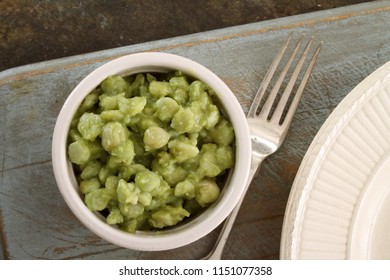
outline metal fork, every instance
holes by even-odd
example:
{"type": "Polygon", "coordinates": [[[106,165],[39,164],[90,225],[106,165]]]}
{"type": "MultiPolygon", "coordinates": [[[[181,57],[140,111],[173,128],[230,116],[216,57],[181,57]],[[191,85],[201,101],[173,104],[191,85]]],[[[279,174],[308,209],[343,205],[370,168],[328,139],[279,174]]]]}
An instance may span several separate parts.
{"type": "Polygon", "coordinates": [[[250,183],[259,168],[262,161],[268,156],[274,153],[281,145],[285,138],[305,87],[313,69],[321,48],[322,42],[318,45],[308,65],[294,96],[291,96],[293,89],[307,57],[313,40],[313,36],[308,42],[294,70],[288,83],[278,101],[277,100],[278,93],[285,78],[302,44],[304,37],[304,33],[296,44],[290,56],[274,86],[266,98],[266,91],[290,43],[293,34],[291,33],[288,38],[279,51],[267,73],[252,103],[247,116],[247,120],[250,128],[252,147],[252,155],[251,168],[247,185],[244,193],[232,212],[225,221],[218,239],[214,247],[208,255],[202,259],[221,259],[223,250],[250,183]],[[290,95],[292,100],[290,101],[290,95]]]}

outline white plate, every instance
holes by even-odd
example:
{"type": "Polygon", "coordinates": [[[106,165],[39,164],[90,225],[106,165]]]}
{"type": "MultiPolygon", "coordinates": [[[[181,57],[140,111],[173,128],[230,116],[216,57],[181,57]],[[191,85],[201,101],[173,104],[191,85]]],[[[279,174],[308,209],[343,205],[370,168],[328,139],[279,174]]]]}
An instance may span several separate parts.
{"type": "Polygon", "coordinates": [[[388,62],[365,79],[343,99],[321,128],[309,148],[299,169],[290,194],[283,225],[280,255],[281,259],[390,259],[390,62],[388,62]]]}

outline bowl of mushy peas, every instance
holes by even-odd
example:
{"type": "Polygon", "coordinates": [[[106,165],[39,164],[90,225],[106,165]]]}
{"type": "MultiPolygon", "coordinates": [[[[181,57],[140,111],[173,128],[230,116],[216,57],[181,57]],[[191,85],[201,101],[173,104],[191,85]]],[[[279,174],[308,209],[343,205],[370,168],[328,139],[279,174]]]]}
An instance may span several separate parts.
{"type": "Polygon", "coordinates": [[[107,241],[125,248],[148,251],[168,250],[186,245],[205,236],[222,223],[238,202],[246,186],[251,159],[251,146],[249,130],[244,113],[234,94],[222,80],[207,68],[192,60],[181,56],[165,53],[148,52],[127,55],[113,60],[97,68],[82,80],[69,95],[57,118],[52,141],[52,162],[57,185],[66,203],[74,214],[88,229],[107,241]]]}

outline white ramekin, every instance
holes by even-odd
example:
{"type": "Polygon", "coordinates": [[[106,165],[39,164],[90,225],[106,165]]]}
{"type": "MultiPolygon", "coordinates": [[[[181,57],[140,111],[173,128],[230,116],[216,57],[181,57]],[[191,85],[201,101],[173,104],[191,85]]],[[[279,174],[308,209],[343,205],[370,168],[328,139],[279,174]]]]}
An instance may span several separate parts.
{"type": "Polygon", "coordinates": [[[250,167],[251,155],[251,143],[248,125],[241,106],[235,96],[224,82],[212,72],[203,66],[189,59],[176,55],[165,53],[148,52],[127,55],[113,60],[101,66],[92,72],[79,83],[70,94],[59,113],[54,130],[52,144],[52,161],[55,177],[60,191],[67,204],[76,217],[88,228],[97,235],[110,242],[119,246],[131,249],[149,251],[167,250],[183,246],[202,238],[218,226],[231,212],[239,200],[246,184],[250,167]],[[152,232],[138,232],[131,234],[123,231],[114,226],[107,224],[102,216],[89,210],[84,203],[77,184],[71,163],[67,157],[67,139],[71,121],[77,109],[85,97],[107,77],[116,74],[127,75],[150,72],[166,72],[170,70],[180,70],[185,73],[208,84],[216,93],[223,107],[225,113],[232,123],[235,132],[236,142],[236,160],[234,168],[231,172],[228,180],[221,193],[219,199],[196,218],[172,228],[158,233],[152,232]]]}

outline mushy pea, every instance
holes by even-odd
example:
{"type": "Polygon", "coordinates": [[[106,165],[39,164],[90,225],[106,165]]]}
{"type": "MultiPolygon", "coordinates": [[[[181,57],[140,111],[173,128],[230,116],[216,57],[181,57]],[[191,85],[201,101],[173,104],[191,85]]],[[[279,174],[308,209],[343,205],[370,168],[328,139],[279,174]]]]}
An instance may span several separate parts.
{"type": "Polygon", "coordinates": [[[192,79],[179,71],[163,74],[138,74],[125,77],[117,76],[109,76],[83,100],[72,122],[69,134],[68,156],[74,167],[81,193],[88,208],[93,211],[100,211],[106,218],[107,224],[114,224],[127,232],[158,229],[176,225],[184,219],[207,207],[218,199],[221,190],[217,179],[234,165],[234,133],[231,123],[221,113],[215,101],[215,95],[212,89],[201,81],[192,79]]]}

